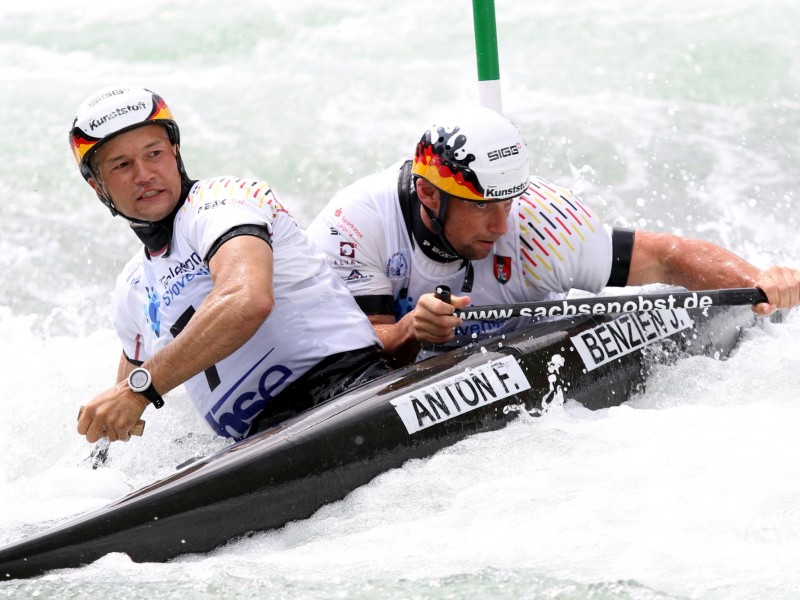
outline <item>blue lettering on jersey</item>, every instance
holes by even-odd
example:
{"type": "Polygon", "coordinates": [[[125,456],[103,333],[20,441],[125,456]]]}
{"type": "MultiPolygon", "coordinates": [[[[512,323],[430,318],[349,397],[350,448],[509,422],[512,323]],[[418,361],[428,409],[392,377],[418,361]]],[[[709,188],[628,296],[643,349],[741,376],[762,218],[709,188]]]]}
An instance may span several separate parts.
{"type": "Polygon", "coordinates": [[[243,437],[247,432],[253,419],[262,411],[273,398],[273,391],[284,383],[292,375],[293,371],[284,365],[271,365],[260,377],[257,391],[249,390],[239,394],[231,405],[221,411],[229,399],[239,387],[276,348],[272,348],[247,371],[219,400],[206,415],[206,420],[219,435],[239,439],[243,437]]]}
{"type": "Polygon", "coordinates": [[[164,301],[165,306],[169,306],[173,300],[180,296],[183,290],[195,279],[201,276],[210,275],[210,271],[206,266],[195,272],[188,273],[177,279],[166,288],[162,297],[164,301]]]}
{"type": "Polygon", "coordinates": [[[476,321],[466,322],[455,328],[455,333],[457,338],[470,337],[473,335],[480,335],[493,332],[499,330],[504,325],[505,321],[501,320],[496,321],[476,321]]]}

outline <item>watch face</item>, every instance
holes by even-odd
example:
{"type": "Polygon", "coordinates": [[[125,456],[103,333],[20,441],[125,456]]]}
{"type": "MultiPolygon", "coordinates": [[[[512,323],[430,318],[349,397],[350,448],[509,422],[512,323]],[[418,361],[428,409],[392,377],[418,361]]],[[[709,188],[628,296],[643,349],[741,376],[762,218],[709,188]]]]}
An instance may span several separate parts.
{"type": "Polygon", "coordinates": [[[140,391],[148,387],[149,383],[149,376],[147,372],[141,369],[137,369],[132,372],[129,379],[130,387],[136,391],[140,391]]]}

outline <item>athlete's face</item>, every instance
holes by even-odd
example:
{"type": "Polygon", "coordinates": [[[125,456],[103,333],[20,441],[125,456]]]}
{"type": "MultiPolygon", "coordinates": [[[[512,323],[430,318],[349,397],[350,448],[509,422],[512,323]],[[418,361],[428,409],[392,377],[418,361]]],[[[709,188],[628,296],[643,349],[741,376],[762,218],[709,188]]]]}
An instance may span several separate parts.
{"type": "Polygon", "coordinates": [[[173,210],[180,198],[181,188],[181,178],[177,164],[177,146],[170,143],[166,129],[160,125],[146,125],[118,135],[102,145],[93,158],[94,172],[97,179],[90,179],[89,183],[97,192],[98,186],[110,198],[119,212],[131,218],[152,222],[161,220],[173,210]]]}
{"type": "Polygon", "coordinates": [[[451,196],[447,206],[444,229],[446,238],[457,252],[463,257],[469,260],[480,260],[485,258],[489,255],[497,240],[507,232],[507,220],[514,200],[487,203],[462,200],[451,196]]]}

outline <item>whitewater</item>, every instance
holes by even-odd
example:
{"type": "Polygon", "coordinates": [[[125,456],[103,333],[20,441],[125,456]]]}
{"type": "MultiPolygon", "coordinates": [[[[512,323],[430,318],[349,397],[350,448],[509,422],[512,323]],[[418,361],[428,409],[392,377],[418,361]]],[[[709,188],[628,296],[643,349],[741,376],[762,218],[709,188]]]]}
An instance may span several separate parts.
{"type": "MultiPolygon", "coordinates": [[[[119,82],[145,85],[165,97],[181,127],[183,157],[192,178],[229,175],[265,178],[304,226],[342,186],[410,155],[429,116],[478,99],[470,1],[396,3],[252,0],[115,3],[34,0],[0,7],[0,344],[2,411],[0,430],[0,544],[14,541],[173,473],[178,463],[225,447],[193,411],[182,389],[169,393],[165,409],[145,412],[145,436],[111,448],[108,465],[93,471],[84,462],[93,448],[75,432],[78,407],[114,381],[120,350],[110,319],[113,279],[137,245],[123,221],[112,218],[80,177],[66,141],[77,104],[96,89],[119,82]]],[[[592,412],[570,401],[538,418],[523,417],[503,430],[477,435],[431,457],[389,472],[304,521],[234,542],[208,555],[185,556],[168,563],[134,563],[123,554],[110,554],[93,564],[24,581],[0,581],[0,598],[86,598],[112,594],[127,598],[243,599],[247,598],[756,599],[800,598],[800,403],[798,397],[800,317],[792,310],[779,322],[762,321],[748,332],[731,358],[695,357],[656,367],[644,391],[622,406],[592,412]]],[[[610,224],[699,237],[724,245],[756,265],[800,265],[797,198],[800,142],[800,4],[786,0],[668,1],[496,0],[503,111],[522,129],[532,152],[532,172],[573,190],[610,224]]]]}

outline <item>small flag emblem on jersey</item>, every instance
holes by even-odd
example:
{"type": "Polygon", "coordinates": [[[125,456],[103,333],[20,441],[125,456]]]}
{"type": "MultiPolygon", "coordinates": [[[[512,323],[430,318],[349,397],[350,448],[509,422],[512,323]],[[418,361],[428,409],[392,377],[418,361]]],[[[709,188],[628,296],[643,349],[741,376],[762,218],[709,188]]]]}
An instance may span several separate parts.
{"type": "Polygon", "coordinates": [[[507,283],[510,279],[511,275],[511,258],[509,257],[498,255],[494,255],[494,273],[497,281],[503,284],[507,283]]]}

